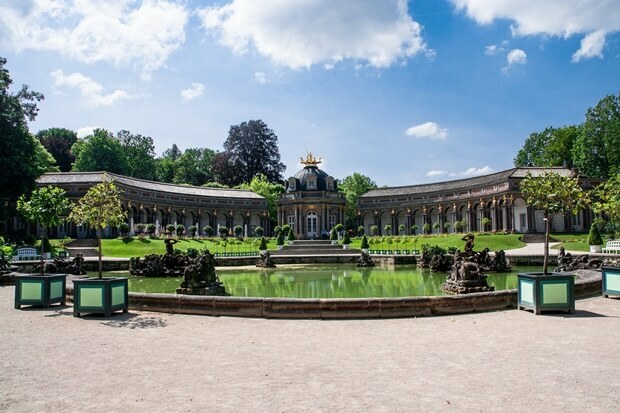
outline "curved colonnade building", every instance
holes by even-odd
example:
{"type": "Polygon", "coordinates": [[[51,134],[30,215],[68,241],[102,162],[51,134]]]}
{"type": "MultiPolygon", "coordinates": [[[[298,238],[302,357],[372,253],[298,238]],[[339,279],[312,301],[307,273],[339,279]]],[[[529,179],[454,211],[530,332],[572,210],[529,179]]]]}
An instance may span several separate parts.
{"type": "MultiPolygon", "coordinates": [[[[139,223],[155,223],[158,232],[163,232],[168,224],[183,224],[186,228],[195,224],[202,235],[204,226],[210,225],[217,235],[219,227],[226,226],[230,232],[235,225],[243,226],[245,236],[253,236],[255,227],[260,226],[269,234],[270,230],[266,198],[247,190],[211,188],[169,184],[144,180],[103,172],[68,172],[64,173],[47,173],[41,176],[36,183],[40,186],[56,186],[66,190],[70,200],[76,201],[84,195],[90,187],[103,182],[104,176],[113,181],[121,191],[121,200],[123,208],[127,211],[128,223],[132,229],[139,223]]],[[[94,236],[94,232],[90,229],[69,223],[65,223],[57,228],[53,235],[59,237],[66,236],[80,238],[94,236]]],[[[107,235],[114,235],[115,229],[108,229],[107,235]]]]}
{"type": "MultiPolygon", "coordinates": [[[[544,233],[543,212],[526,205],[518,185],[527,174],[538,175],[548,171],[572,176],[572,171],[566,168],[514,168],[488,175],[436,183],[374,189],[358,197],[356,227],[363,226],[366,234],[372,234],[376,225],[377,235],[385,235],[385,226],[390,224],[393,234],[422,234],[426,223],[433,233],[499,231],[526,233],[544,233]]],[[[153,223],[161,233],[168,224],[196,225],[201,236],[205,225],[211,226],[217,235],[219,227],[226,226],[230,231],[239,224],[245,236],[255,236],[254,229],[259,225],[267,235],[272,233],[266,198],[246,190],[210,188],[170,184],[143,180],[102,172],[46,173],[38,179],[38,186],[52,185],[65,189],[70,199],[75,201],[84,195],[90,187],[103,181],[106,174],[120,188],[123,208],[128,212],[128,223],[132,229],[139,223],[153,223]]],[[[286,181],[286,191],[279,197],[277,225],[290,224],[299,240],[325,237],[332,227],[345,221],[346,196],[338,188],[338,181],[317,167],[321,160],[308,155],[302,162],[305,167],[286,181]]],[[[551,219],[551,227],[553,232],[577,232],[587,230],[592,222],[592,211],[586,210],[571,216],[554,215],[551,219]]],[[[51,231],[51,236],[83,238],[94,236],[93,230],[66,223],[51,231]]],[[[586,178],[579,178],[583,189],[591,189],[592,183],[586,178]]],[[[106,236],[116,236],[116,229],[108,229],[106,236]]],[[[15,218],[14,228],[25,225],[15,218]]]]}

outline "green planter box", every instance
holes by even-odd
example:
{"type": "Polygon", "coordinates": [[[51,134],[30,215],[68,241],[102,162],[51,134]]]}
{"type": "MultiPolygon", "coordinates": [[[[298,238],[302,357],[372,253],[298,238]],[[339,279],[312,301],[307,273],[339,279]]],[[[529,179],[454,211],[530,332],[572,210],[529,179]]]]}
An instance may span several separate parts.
{"type": "Polygon", "coordinates": [[[518,309],[529,309],[533,310],[535,314],[540,314],[544,311],[566,311],[570,313],[575,311],[574,275],[554,273],[550,275],[544,275],[541,273],[520,273],[518,276],[518,309]]]}
{"type": "Polygon", "coordinates": [[[83,313],[95,313],[102,314],[106,317],[110,317],[113,312],[121,310],[125,313],[128,311],[128,278],[88,278],[73,281],[74,295],[74,303],[73,316],[78,317],[83,313]]]}
{"type": "Polygon", "coordinates": [[[17,275],[15,278],[15,299],[14,304],[16,309],[20,309],[22,305],[42,306],[49,309],[50,304],[59,303],[64,306],[66,299],[66,274],[54,274],[52,275],[17,275]]]}
{"type": "Polygon", "coordinates": [[[620,296],[620,267],[602,267],[602,295],[606,298],[610,295],[620,296]]]}

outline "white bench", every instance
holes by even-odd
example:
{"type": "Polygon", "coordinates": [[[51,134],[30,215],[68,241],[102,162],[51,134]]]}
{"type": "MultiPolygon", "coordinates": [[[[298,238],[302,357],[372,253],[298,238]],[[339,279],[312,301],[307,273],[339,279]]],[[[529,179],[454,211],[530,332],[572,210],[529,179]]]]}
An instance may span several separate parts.
{"type": "Polygon", "coordinates": [[[605,246],[602,250],[603,253],[620,253],[620,241],[608,241],[605,246]]]}
{"type": "Polygon", "coordinates": [[[25,247],[17,249],[17,253],[18,254],[13,257],[14,261],[29,260],[33,260],[40,259],[41,257],[38,253],[36,249],[37,248],[29,247],[25,247]]]}

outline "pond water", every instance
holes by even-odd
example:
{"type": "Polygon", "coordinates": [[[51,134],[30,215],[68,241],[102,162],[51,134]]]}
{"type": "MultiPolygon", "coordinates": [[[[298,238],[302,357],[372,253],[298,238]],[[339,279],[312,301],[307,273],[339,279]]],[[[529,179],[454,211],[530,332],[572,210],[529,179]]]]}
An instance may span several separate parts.
{"type": "MultiPolygon", "coordinates": [[[[404,265],[391,268],[376,268],[363,269],[346,265],[321,265],[301,268],[289,268],[281,267],[269,270],[259,269],[234,269],[218,270],[218,276],[232,296],[251,297],[321,298],[343,298],[429,296],[445,295],[441,290],[441,285],[446,280],[447,273],[435,273],[413,266],[404,265]]],[[[175,293],[176,288],[180,286],[182,278],[155,278],[129,277],[129,291],[148,293],[152,292],[175,293]]],[[[517,272],[541,271],[539,267],[519,267],[508,273],[489,274],[488,282],[498,290],[517,289],[517,272]]],[[[122,274],[114,273],[116,277],[122,274]]]]}

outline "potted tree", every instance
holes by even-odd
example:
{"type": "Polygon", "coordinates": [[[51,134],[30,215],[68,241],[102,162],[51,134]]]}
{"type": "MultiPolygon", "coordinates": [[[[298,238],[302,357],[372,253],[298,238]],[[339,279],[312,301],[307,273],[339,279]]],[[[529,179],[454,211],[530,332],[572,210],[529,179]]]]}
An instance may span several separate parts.
{"type": "Polygon", "coordinates": [[[336,230],[334,226],[330,232],[330,240],[332,245],[337,245],[338,236],[336,230]]]}
{"type": "Polygon", "coordinates": [[[450,228],[451,226],[450,222],[446,221],[444,224],[444,229],[446,233],[449,233],[450,232],[450,228]]]}
{"type": "Polygon", "coordinates": [[[178,237],[182,237],[185,233],[186,229],[184,225],[182,224],[178,224],[175,229],[176,233],[176,234],[178,237]]]}
{"type": "Polygon", "coordinates": [[[38,305],[48,308],[50,304],[57,303],[64,305],[66,300],[66,274],[55,274],[45,275],[44,257],[48,228],[60,224],[68,209],[69,202],[63,189],[56,187],[47,186],[34,190],[28,200],[23,196],[18,199],[17,206],[18,212],[30,221],[35,221],[42,225],[43,229],[40,256],[40,275],[24,275],[15,277],[15,308],[19,309],[23,305],[38,305]]]}
{"type": "Polygon", "coordinates": [[[588,240],[589,248],[591,253],[602,253],[602,248],[603,240],[599,230],[597,219],[592,224],[589,231],[588,240]]]}
{"type": "Polygon", "coordinates": [[[233,229],[234,233],[237,238],[241,238],[243,233],[243,227],[240,225],[235,225],[233,229]]]}
{"type": "Polygon", "coordinates": [[[294,229],[290,228],[287,236],[287,240],[289,245],[291,245],[293,244],[295,239],[295,235],[293,230],[294,229]]]}
{"type": "Polygon", "coordinates": [[[528,205],[544,212],[545,232],[543,273],[522,273],[518,275],[518,309],[525,308],[532,309],[536,315],[545,310],[555,310],[574,311],[574,277],[570,274],[549,274],[548,269],[550,222],[554,214],[565,215],[569,213],[575,214],[585,207],[589,202],[587,195],[580,187],[577,178],[566,176],[551,172],[546,172],[536,176],[529,174],[520,182],[520,188],[528,205]]]}
{"type": "Polygon", "coordinates": [[[416,232],[418,228],[418,226],[414,224],[414,225],[411,226],[411,231],[412,235],[416,235],[416,232]]]}
{"type": "Polygon", "coordinates": [[[282,250],[284,246],[284,238],[283,231],[279,231],[277,235],[276,242],[277,248],[278,250],[282,250]]]}
{"type": "Polygon", "coordinates": [[[358,225],[357,234],[360,238],[361,237],[365,235],[365,229],[363,225],[360,225],[359,227],[358,225]]]}
{"type": "Polygon", "coordinates": [[[391,236],[392,234],[392,225],[388,224],[387,223],[384,227],[384,231],[386,236],[391,236]]]}
{"type": "Polygon", "coordinates": [[[196,235],[198,228],[196,225],[191,225],[188,227],[188,231],[190,235],[190,237],[194,238],[196,235]]]}
{"type": "Polygon", "coordinates": [[[215,234],[214,233],[213,227],[210,226],[210,225],[206,225],[203,227],[203,231],[204,235],[210,238],[211,237],[215,234]]]}
{"type": "Polygon", "coordinates": [[[483,231],[487,232],[491,223],[491,220],[487,217],[483,217],[481,220],[482,227],[483,231]]]}
{"type": "Polygon", "coordinates": [[[143,223],[139,223],[135,225],[135,230],[137,234],[140,238],[144,236],[147,226],[147,225],[143,223]]]}
{"type": "Polygon", "coordinates": [[[464,231],[463,230],[465,226],[465,222],[461,220],[457,220],[454,224],[455,231],[460,233],[464,231]]]}
{"type": "Polygon", "coordinates": [[[255,227],[254,232],[257,237],[263,237],[264,233],[264,229],[260,226],[256,226],[258,227],[255,227]]]}
{"type": "Polygon", "coordinates": [[[376,236],[378,233],[378,226],[376,225],[371,225],[370,230],[371,231],[371,235],[376,236]]]}
{"type": "Polygon", "coordinates": [[[342,243],[343,245],[343,249],[349,249],[349,246],[351,242],[350,236],[348,232],[349,231],[345,231],[343,237],[342,243]]]}
{"type": "Polygon", "coordinates": [[[94,313],[101,313],[108,317],[115,311],[121,310],[124,312],[128,312],[128,279],[124,277],[102,278],[102,249],[101,244],[102,230],[108,225],[112,226],[117,225],[126,218],[126,212],[122,209],[119,191],[111,180],[104,176],[103,182],[90,188],[84,196],[71,208],[70,219],[79,225],[86,225],[96,229],[98,246],[98,278],[77,279],[73,281],[74,289],[74,304],[73,315],[79,317],[83,312],[94,313]]]}
{"type": "Polygon", "coordinates": [[[261,236],[261,240],[259,246],[259,250],[260,254],[265,254],[267,251],[267,243],[265,238],[261,236]]]}
{"type": "Polygon", "coordinates": [[[367,237],[364,235],[362,238],[361,244],[360,247],[363,252],[368,253],[369,249],[369,243],[367,237]]]}
{"type": "Polygon", "coordinates": [[[150,223],[146,225],[146,231],[149,237],[154,237],[157,228],[155,224],[151,223],[150,223]]]}
{"type": "Polygon", "coordinates": [[[170,236],[171,236],[176,233],[176,226],[173,224],[168,224],[166,227],[167,234],[170,236]]]}
{"type": "Polygon", "coordinates": [[[423,226],[423,230],[424,234],[430,234],[431,229],[431,225],[428,223],[424,223],[423,226]]]}
{"type": "Polygon", "coordinates": [[[225,226],[220,226],[218,229],[218,231],[222,239],[226,238],[226,237],[228,233],[228,228],[225,226]]]}

